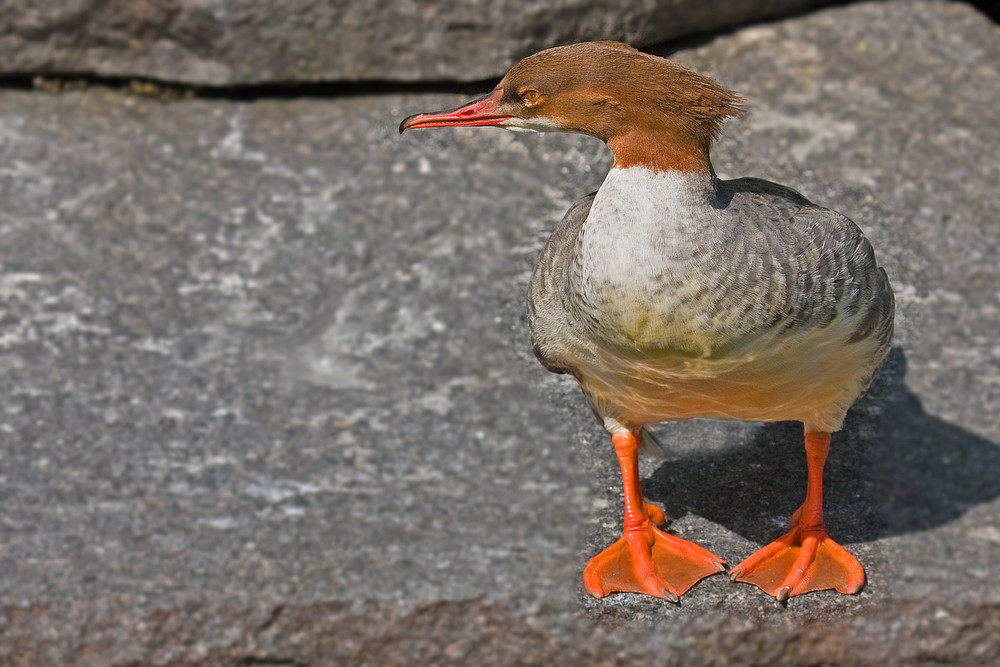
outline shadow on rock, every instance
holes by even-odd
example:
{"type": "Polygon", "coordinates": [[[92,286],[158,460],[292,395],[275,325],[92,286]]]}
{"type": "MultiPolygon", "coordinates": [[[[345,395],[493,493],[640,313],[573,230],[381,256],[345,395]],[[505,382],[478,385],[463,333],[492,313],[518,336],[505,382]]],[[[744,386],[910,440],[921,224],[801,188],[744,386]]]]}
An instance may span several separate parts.
{"type": "MultiPolygon", "coordinates": [[[[934,528],[955,519],[973,507],[1000,497],[1000,446],[924,412],[920,400],[904,384],[906,361],[901,349],[895,348],[867,395],[850,413],[843,429],[835,435],[825,474],[826,521],[835,538],[844,542],[858,542],[934,528]]],[[[715,522],[755,542],[766,543],[784,531],[788,518],[804,499],[806,468],[801,425],[793,422],[747,426],[704,422],[667,426],[661,438],[677,455],[661,465],[643,485],[649,499],[663,505],[669,516],[678,517],[689,511],[715,522]],[[687,451],[681,442],[685,429],[698,429],[698,441],[708,434],[709,450],[687,451]]]]}

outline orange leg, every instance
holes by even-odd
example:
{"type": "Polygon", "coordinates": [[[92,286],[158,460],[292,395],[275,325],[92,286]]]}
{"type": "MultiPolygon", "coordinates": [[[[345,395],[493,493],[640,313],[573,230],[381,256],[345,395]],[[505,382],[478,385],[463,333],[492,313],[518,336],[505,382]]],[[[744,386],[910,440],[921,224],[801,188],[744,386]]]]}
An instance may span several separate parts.
{"type": "Polygon", "coordinates": [[[824,524],[822,508],[822,485],[823,471],[830,444],[830,434],[813,432],[805,435],[808,472],[807,490],[805,502],[791,517],[789,532],[750,556],[730,571],[733,580],[753,584],[783,602],[789,597],[819,590],[834,589],[841,593],[852,594],[860,592],[866,578],[858,560],[829,537],[824,524]]]}
{"type": "Polygon", "coordinates": [[[638,456],[638,440],[635,433],[626,432],[613,434],[613,442],[621,468],[624,488],[624,518],[623,535],[611,546],[592,558],[584,570],[584,583],[588,592],[599,598],[614,592],[628,592],[643,593],[675,601],[701,578],[724,571],[723,561],[710,552],[694,544],[658,530],[653,524],[663,524],[666,519],[662,511],[644,501],[637,472],[638,456]]]}

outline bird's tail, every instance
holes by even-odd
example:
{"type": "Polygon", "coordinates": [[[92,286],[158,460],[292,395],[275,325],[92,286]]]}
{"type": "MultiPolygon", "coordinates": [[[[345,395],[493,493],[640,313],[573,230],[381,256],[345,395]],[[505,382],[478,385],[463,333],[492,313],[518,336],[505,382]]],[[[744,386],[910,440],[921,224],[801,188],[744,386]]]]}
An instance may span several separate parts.
{"type": "Polygon", "coordinates": [[[669,452],[656,435],[646,427],[643,427],[640,432],[640,445],[638,453],[644,456],[660,459],[665,459],[669,457],[669,452]]]}

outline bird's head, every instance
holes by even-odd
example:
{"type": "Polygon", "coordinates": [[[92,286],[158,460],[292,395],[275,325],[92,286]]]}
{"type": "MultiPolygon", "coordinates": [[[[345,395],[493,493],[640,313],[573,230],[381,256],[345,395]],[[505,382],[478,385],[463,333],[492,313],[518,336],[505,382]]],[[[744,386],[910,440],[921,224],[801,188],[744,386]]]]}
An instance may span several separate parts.
{"type": "Polygon", "coordinates": [[[650,144],[676,154],[703,152],[706,160],[708,148],[717,134],[724,119],[742,112],[742,99],[713,80],[666,59],[650,55],[618,42],[586,42],[545,50],[528,57],[514,65],[490,94],[450,111],[412,115],[401,122],[399,130],[439,127],[495,126],[515,130],[578,132],[599,138],[610,146],[618,163],[642,163],[663,161],[650,153],[650,144]]]}

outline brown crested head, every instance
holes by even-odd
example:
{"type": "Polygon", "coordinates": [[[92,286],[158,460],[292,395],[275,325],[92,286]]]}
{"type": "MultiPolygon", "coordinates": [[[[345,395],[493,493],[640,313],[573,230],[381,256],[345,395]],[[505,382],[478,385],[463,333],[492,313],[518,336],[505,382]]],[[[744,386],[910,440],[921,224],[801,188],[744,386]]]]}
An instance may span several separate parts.
{"type": "Polygon", "coordinates": [[[498,86],[503,92],[501,106],[508,106],[519,116],[530,118],[549,117],[564,129],[590,134],[606,141],[614,135],[627,131],[626,125],[656,126],[679,123],[689,130],[706,136],[709,141],[716,136],[724,119],[742,112],[742,99],[710,78],[696,73],[670,60],[650,55],[618,41],[587,42],[552,48],[529,56],[510,69],[498,86]]]}
{"type": "Polygon", "coordinates": [[[490,95],[451,112],[411,116],[402,122],[400,129],[454,125],[494,125],[512,129],[549,130],[585,133],[605,141],[615,154],[616,164],[624,167],[636,164],[663,169],[695,169],[709,167],[708,150],[726,118],[742,112],[742,99],[710,78],[703,76],[669,60],[643,53],[623,43],[605,41],[580,43],[548,49],[525,58],[510,69],[490,95]]]}

